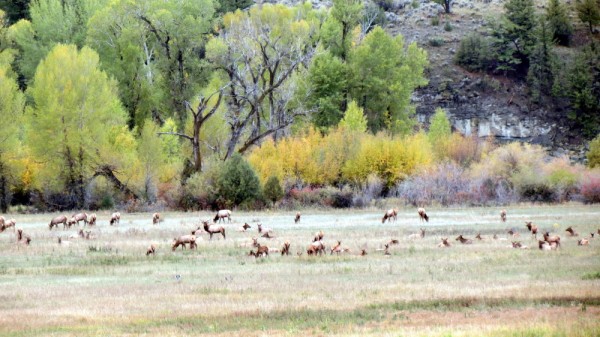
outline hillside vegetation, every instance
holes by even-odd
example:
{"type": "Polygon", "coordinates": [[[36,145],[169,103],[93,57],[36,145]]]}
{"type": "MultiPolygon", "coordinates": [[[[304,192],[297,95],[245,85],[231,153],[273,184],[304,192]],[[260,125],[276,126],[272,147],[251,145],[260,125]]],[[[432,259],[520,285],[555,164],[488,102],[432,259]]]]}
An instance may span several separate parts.
{"type": "MultiPolygon", "coordinates": [[[[23,211],[125,208],[129,210],[156,208],[179,209],[318,205],[340,207],[363,207],[387,196],[396,196],[411,204],[502,204],[519,201],[557,202],[571,200],[599,202],[600,174],[592,169],[597,163],[598,141],[590,143],[588,168],[570,164],[566,158],[549,159],[542,147],[516,144],[498,145],[491,139],[478,139],[452,132],[447,114],[439,108],[426,129],[415,117],[417,91],[426,88],[440,68],[438,47],[446,41],[431,39],[425,44],[397,33],[399,18],[422,20],[409,9],[425,9],[430,24],[451,32],[454,9],[469,7],[460,1],[423,2],[335,0],[329,5],[302,3],[293,5],[204,0],[167,1],[49,0],[0,1],[0,115],[5,124],[0,142],[0,210],[6,212],[12,205],[23,211]]],[[[554,107],[586,140],[598,135],[599,57],[594,28],[599,22],[597,0],[579,0],[573,8],[554,0],[540,10],[532,0],[508,0],[501,5],[480,3],[471,10],[502,9],[471,35],[460,37],[453,61],[440,65],[527,86],[523,98],[532,106],[554,107]]]]}

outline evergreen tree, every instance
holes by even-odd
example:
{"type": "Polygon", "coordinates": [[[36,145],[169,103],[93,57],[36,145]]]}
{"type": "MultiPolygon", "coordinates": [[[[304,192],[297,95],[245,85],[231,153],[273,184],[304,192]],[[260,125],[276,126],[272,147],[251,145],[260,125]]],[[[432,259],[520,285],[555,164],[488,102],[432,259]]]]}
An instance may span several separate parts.
{"type": "Polygon", "coordinates": [[[600,0],[576,0],[576,9],[578,16],[582,22],[587,23],[589,27],[590,33],[593,33],[593,26],[600,23],[600,0]]]}
{"type": "Polygon", "coordinates": [[[570,101],[571,109],[568,114],[568,117],[577,123],[583,130],[585,135],[589,137],[595,136],[600,130],[600,98],[600,48],[595,43],[591,43],[580,52],[567,70],[567,83],[566,94],[570,101]]]}
{"type": "Polygon", "coordinates": [[[367,119],[364,113],[363,109],[358,106],[355,101],[351,101],[348,108],[344,114],[344,118],[340,121],[339,126],[348,130],[363,133],[367,131],[367,119]]]}
{"type": "Polygon", "coordinates": [[[568,16],[567,9],[559,0],[550,0],[546,11],[546,15],[549,25],[552,32],[552,36],[553,40],[557,41],[561,45],[568,46],[570,43],[571,37],[573,33],[573,27],[570,21],[568,16]]]}
{"type": "Polygon", "coordinates": [[[552,44],[550,27],[548,22],[542,17],[538,26],[536,34],[537,36],[537,42],[530,56],[530,65],[527,78],[532,99],[535,103],[540,103],[544,97],[550,95],[553,87],[554,79],[554,69],[556,62],[556,57],[552,50],[552,44]]]}
{"type": "Polygon", "coordinates": [[[228,203],[235,205],[239,205],[245,202],[252,201],[260,197],[261,193],[260,183],[256,174],[252,168],[240,154],[236,153],[226,162],[217,182],[219,196],[228,203]]]}

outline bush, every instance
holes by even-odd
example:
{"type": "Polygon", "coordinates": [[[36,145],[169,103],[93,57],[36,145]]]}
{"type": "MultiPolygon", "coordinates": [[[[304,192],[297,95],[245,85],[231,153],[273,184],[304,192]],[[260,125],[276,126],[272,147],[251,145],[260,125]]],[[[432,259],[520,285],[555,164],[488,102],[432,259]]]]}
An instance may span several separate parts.
{"type": "Polygon", "coordinates": [[[217,182],[225,164],[220,160],[216,158],[205,161],[203,172],[197,172],[192,174],[185,182],[184,188],[179,199],[177,207],[183,210],[194,209],[205,209],[218,208],[217,205],[218,193],[217,182]]]}
{"type": "Polygon", "coordinates": [[[600,203],[600,171],[595,171],[584,176],[581,183],[580,188],[580,192],[584,202],[587,203],[600,203]]]}
{"type": "Polygon", "coordinates": [[[226,162],[222,171],[217,180],[217,190],[219,195],[220,203],[236,205],[255,200],[261,198],[261,188],[259,180],[256,174],[250,165],[244,159],[241,155],[235,154],[226,162]]]}
{"type": "Polygon", "coordinates": [[[451,32],[453,29],[452,24],[451,26],[450,22],[447,21],[444,26],[444,30],[448,32],[451,32]]]}
{"type": "Polygon", "coordinates": [[[587,154],[586,155],[588,161],[588,165],[590,168],[599,167],[600,167],[600,135],[599,135],[591,141],[589,146],[589,150],[587,154]]]}
{"type": "Polygon", "coordinates": [[[438,47],[442,46],[445,42],[444,39],[439,37],[434,37],[436,38],[430,38],[428,42],[430,46],[434,47],[438,47]]]}
{"type": "Polygon", "coordinates": [[[531,171],[523,171],[514,175],[512,179],[514,185],[523,201],[537,202],[553,202],[557,200],[557,195],[549,182],[545,176],[539,174],[539,172],[531,171]]]}
{"type": "Polygon", "coordinates": [[[274,203],[282,198],[284,194],[279,179],[275,176],[271,176],[266,183],[264,187],[264,194],[265,198],[266,198],[274,203]]]}
{"type": "Polygon", "coordinates": [[[438,26],[440,22],[439,17],[435,16],[431,18],[431,25],[434,26],[438,26]]]}
{"type": "Polygon", "coordinates": [[[471,34],[464,38],[461,42],[455,57],[455,63],[470,71],[485,71],[490,67],[492,58],[491,55],[489,42],[479,35],[477,34],[471,34]]]}

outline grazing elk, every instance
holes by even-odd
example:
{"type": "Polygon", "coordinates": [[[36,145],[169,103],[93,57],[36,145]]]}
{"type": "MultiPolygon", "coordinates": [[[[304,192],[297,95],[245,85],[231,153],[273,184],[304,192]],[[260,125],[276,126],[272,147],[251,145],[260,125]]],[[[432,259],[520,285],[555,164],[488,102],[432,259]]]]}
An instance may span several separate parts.
{"type": "Polygon", "coordinates": [[[428,222],[429,218],[427,214],[426,213],[424,208],[418,208],[418,212],[421,222],[424,220],[427,222],[428,222]]]}
{"type": "Polygon", "coordinates": [[[215,234],[219,233],[224,237],[222,238],[226,239],[225,229],[223,226],[217,225],[209,225],[208,221],[203,221],[203,227],[205,231],[209,233],[211,241],[212,239],[213,234],[215,234]]]}
{"type": "Polygon", "coordinates": [[[387,210],[382,219],[382,223],[385,223],[386,219],[388,222],[392,220],[392,218],[395,222],[397,218],[397,210],[395,209],[391,209],[387,210]]]}
{"type": "Polygon", "coordinates": [[[70,223],[74,225],[76,223],[78,226],[80,221],[84,221],[84,226],[87,226],[88,222],[88,217],[87,213],[81,212],[83,213],[79,213],[72,215],[70,222],[70,223]]]}
{"type": "Polygon", "coordinates": [[[18,229],[17,232],[17,243],[26,244],[24,245],[29,245],[31,241],[31,237],[29,235],[25,234],[24,234],[22,229],[18,229]]]}
{"type": "Polygon", "coordinates": [[[146,256],[153,255],[154,257],[156,249],[154,245],[152,244],[147,248],[146,255],[146,256]]]}
{"type": "Polygon", "coordinates": [[[52,227],[56,226],[58,229],[58,224],[62,223],[63,224],[63,228],[64,230],[67,226],[67,224],[68,220],[66,216],[62,215],[61,215],[52,219],[49,224],[49,229],[52,230],[52,227]]]}
{"type": "Polygon", "coordinates": [[[463,235],[460,235],[454,240],[462,242],[460,243],[463,244],[471,244],[474,242],[470,239],[464,238],[463,235]]]}
{"type": "Polygon", "coordinates": [[[120,212],[115,212],[113,213],[112,213],[110,221],[109,220],[110,225],[120,224],[120,212]]]}
{"type": "Polygon", "coordinates": [[[288,255],[290,254],[289,249],[290,251],[290,243],[289,241],[285,241],[282,247],[281,251],[281,255],[288,255]]]}
{"type": "Polygon", "coordinates": [[[505,211],[504,209],[500,211],[500,217],[502,222],[506,222],[507,214],[506,209],[505,211]]]}
{"type": "Polygon", "coordinates": [[[161,217],[160,213],[157,212],[152,215],[152,222],[153,224],[157,224],[160,223],[161,219],[161,217]]]}
{"type": "Polygon", "coordinates": [[[317,255],[317,254],[321,255],[325,252],[325,248],[324,244],[320,241],[316,241],[318,242],[313,242],[308,246],[307,250],[307,254],[310,255],[317,255]]]}
{"type": "Polygon", "coordinates": [[[224,221],[224,218],[227,218],[229,223],[230,221],[231,223],[231,211],[229,210],[219,210],[212,221],[216,223],[217,221],[219,222],[224,221]]]}
{"type": "Polygon", "coordinates": [[[249,254],[250,255],[254,256],[256,258],[263,256],[268,256],[269,254],[269,247],[267,246],[259,245],[257,248],[256,252],[255,252],[251,250],[249,254]]]}
{"type": "Polygon", "coordinates": [[[184,235],[177,238],[174,238],[173,247],[172,245],[172,250],[175,251],[177,247],[181,245],[182,249],[186,248],[186,244],[190,244],[190,249],[192,249],[196,248],[196,236],[194,235],[184,235]]]}
{"type": "Polygon", "coordinates": [[[88,224],[90,226],[92,226],[96,224],[97,219],[97,215],[95,213],[91,213],[93,214],[89,215],[88,224]]]}
{"type": "Polygon", "coordinates": [[[549,242],[547,243],[551,244],[555,243],[557,247],[560,247],[560,238],[558,235],[554,236],[550,236],[549,232],[545,232],[544,235],[544,241],[549,242]]]}
{"type": "Polygon", "coordinates": [[[536,240],[537,238],[538,227],[530,222],[532,221],[528,221],[526,222],[525,223],[527,228],[531,233],[534,237],[536,240]]]}
{"type": "Polygon", "coordinates": [[[299,212],[297,212],[294,219],[294,223],[296,223],[296,224],[300,222],[301,217],[301,213],[299,212]]]}
{"type": "Polygon", "coordinates": [[[16,225],[16,221],[13,217],[13,219],[5,220],[3,224],[0,225],[0,232],[2,232],[7,229],[11,227],[13,228],[13,232],[15,231],[16,225]]]}
{"type": "Polygon", "coordinates": [[[446,248],[451,246],[451,244],[448,240],[448,238],[441,238],[441,242],[438,245],[438,247],[441,247],[446,248]]]}
{"type": "Polygon", "coordinates": [[[313,242],[322,241],[324,236],[324,234],[321,229],[320,231],[315,233],[315,235],[313,239],[313,242]]]}
{"type": "Polygon", "coordinates": [[[569,236],[577,236],[579,235],[570,225],[565,231],[569,233],[569,236]]]}

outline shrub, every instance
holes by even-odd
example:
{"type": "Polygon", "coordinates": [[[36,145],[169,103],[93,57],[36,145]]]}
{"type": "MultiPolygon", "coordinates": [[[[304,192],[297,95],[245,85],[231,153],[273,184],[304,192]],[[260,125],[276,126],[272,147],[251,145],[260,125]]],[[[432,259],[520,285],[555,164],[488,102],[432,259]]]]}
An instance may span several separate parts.
{"type": "Polygon", "coordinates": [[[439,17],[435,16],[431,18],[431,25],[434,26],[438,26],[440,22],[439,17]]]}
{"type": "Polygon", "coordinates": [[[585,203],[600,203],[600,171],[594,171],[596,172],[591,172],[585,175],[582,180],[580,187],[580,192],[585,203]]]}
{"type": "Polygon", "coordinates": [[[436,38],[430,38],[428,42],[430,46],[434,47],[438,47],[442,46],[445,42],[444,39],[439,37],[434,37],[436,38]]]}
{"type": "Polygon", "coordinates": [[[490,67],[492,59],[489,42],[478,34],[471,34],[464,38],[461,42],[455,57],[455,63],[470,71],[485,71],[490,67]]]}
{"type": "Polygon", "coordinates": [[[458,164],[464,167],[468,167],[472,163],[480,161],[483,154],[490,145],[479,140],[476,136],[466,137],[458,133],[453,133],[446,147],[447,157],[458,164]]]}
{"type": "Polygon", "coordinates": [[[451,26],[450,22],[447,21],[444,26],[444,30],[448,32],[451,32],[453,29],[452,24],[451,26]]]}
{"type": "Polygon", "coordinates": [[[212,158],[204,162],[204,168],[203,172],[197,172],[191,175],[186,181],[178,203],[178,207],[183,210],[194,209],[202,209],[217,208],[217,203],[218,193],[217,182],[225,164],[217,158],[212,158]]]}
{"type": "Polygon", "coordinates": [[[280,183],[279,179],[275,176],[271,176],[266,183],[264,187],[264,196],[274,204],[276,201],[280,200],[283,196],[283,190],[280,183]]]}
{"type": "Polygon", "coordinates": [[[226,162],[220,175],[217,180],[217,186],[220,202],[227,204],[239,205],[245,202],[251,201],[255,199],[260,199],[261,193],[261,189],[259,180],[256,174],[252,168],[244,159],[241,155],[235,154],[226,162]]]}
{"type": "Polygon", "coordinates": [[[539,174],[539,172],[531,171],[522,171],[519,173],[514,175],[512,179],[514,185],[523,201],[537,202],[535,201],[544,202],[552,202],[558,200],[555,192],[551,185],[545,176],[539,174]]]}
{"type": "Polygon", "coordinates": [[[590,168],[599,167],[600,167],[600,135],[599,135],[591,141],[589,146],[589,150],[586,155],[588,161],[588,165],[590,168]]]}

